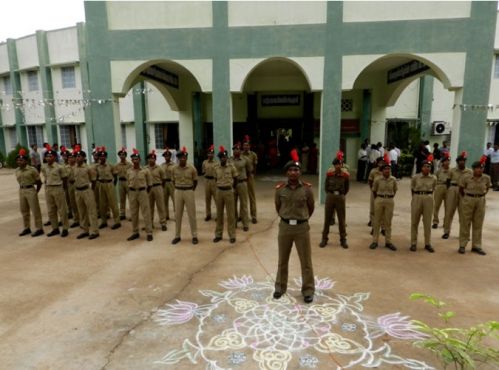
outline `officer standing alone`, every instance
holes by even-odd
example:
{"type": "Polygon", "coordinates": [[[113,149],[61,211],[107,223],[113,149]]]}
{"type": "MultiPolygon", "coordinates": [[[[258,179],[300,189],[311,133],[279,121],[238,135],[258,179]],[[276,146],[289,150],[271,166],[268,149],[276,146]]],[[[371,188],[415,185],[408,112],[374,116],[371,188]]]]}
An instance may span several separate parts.
{"type": "Polygon", "coordinates": [[[302,293],[305,303],[312,303],[315,290],[315,285],[311,254],[310,237],[309,232],[310,228],[308,220],[312,215],[314,210],[314,197],[310,184],[301,180],[301,166],[297,152],[294,149],[291,153],[292,160],[287,163],[284,168],[288,179],[287,183],[281,183],[276,186],[275,199],[275,204],[276,210],[281,219],[279,226],[278,240],[279,256],[278,267],[273,298],[278,299],[287,291],[289,257],[294,242],[300,259],[302,275],[302,293]]]}

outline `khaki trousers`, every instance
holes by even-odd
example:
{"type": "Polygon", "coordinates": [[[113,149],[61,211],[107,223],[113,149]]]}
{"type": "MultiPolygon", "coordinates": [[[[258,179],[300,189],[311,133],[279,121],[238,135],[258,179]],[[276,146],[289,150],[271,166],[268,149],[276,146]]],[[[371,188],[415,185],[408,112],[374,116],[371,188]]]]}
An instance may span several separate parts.
{"type": "Polygon", "coordinates": [[[411,207],[411,245],[417,245],[418,226],[422,216],[423,220],[424,236],[425,245],[431,245],[431,219],[433,210],[433,206],[434,202],[432,194],[415,194],[412,196],[411,207]]]}
{"type": "Polygon", "coordinates": [[[165,184],[164,188],[164,192],[165,212],[166,218],[169,219],[169,201],[171,198],[173,209],[173,213],[175,213],[175,200],[174,202],[175,189],[171,181],[167,181],[165,184]]]}
{"type": "Polygon", "coordinates": [[[23,224],[25,229],[30,227],[30,211],[33,213],[35,229],[39,230],[43,229],[41,212],[39,203],[38,194],[35,187],[32,188],[20,189],[19,190],[20,211],[23,219],[23,224]]]}
{"type": "Polygon", "coordinates": [[[128,184],[126,180],[120,180],[119,183],[119,208],[120,216],[126,216],[126,201],[128,193],[128,184]]]}
{"type": "Polygon", "coordinates": [[[322,240],[328,240],[328,236],[330,228],[331,221],[334,217],[334,213],[336,212],[338,220],[339,232],[341,241],[346,240],[347,233],[346,235],[345,210],[345,195],[336,195],[332,193],[328,192],[326,196],[324,226],[323,225],[322,240]]]}
{"type": "Polygon", "coordinates": [[[79,211],[77,205],[75,192],[75,185],[73,184],[68,184],[68,193],[70,210],[72,211],[73,217],[74,222],[80,222],[79,211]]]}
{"type": "Polygon", "coordinates": [[[85,232],[89,232],[91,234],[99,234],[98,229],[98,224],[97,213],[94,192],[89,188],[85,190],[75,190],[75,198],[77,205],[78,210],[80,217],[80,226],[85,232]]]}
{"type": "Polygon", "coordinates": [[[439,224],[439,210],[443,202],[444,206],[444,212],[445,212],[447,200],[446,201],[447,193],[447,185],[445,184],[440,184],[436,186],[434,193],[434,205],[433,220],[433,224],[439,224]]]}
{"type": "Polygon", "coordinates": [[[470,239],[470,226],[472,230],[472,247],[481,248],[482,246],[482,231],[485,214],[485,208],[486,204],[485,197],[480,197],[476,198],[465,195],[461,200],[460,230],[459,235],[459,242],[461,247],[465,247],[470,239]]]}
{"type": "Polygon", "coordinates": [[[153,186],[149,194],[150,209],[151,215],[151,221],[154,225],[154,215],[155,203],[158,210],[159,221],[161,225],[166,225],[166,215],[165,208],[164,193],[162,185],[153,186]]]}
{"type": "Polygon", "coordinates": [[[63,230],[69,230],[69,225],[65,193],[62,185],[58,186],[46,186],[46,202],[48,211],[48,215],[53,229],[58,229],[59,225],[58,215],[63,225],[63,230]]]}
{"type": "Polygon", "coordinates": [[[248,176],[248,194],[249,200],[250,212],[251,218],[255,218],[256,220],[257,215],[256,198],[255,189],[256,185],[254,176],[252,175],[253,176],[248,176]]]}
{"type": "Polygon", "coordinates": [[[450,186],[447,191],[445,207],[444,228],[444,233],[450,234],[452,222],[457,208],[460,217],[460,204],[459,206],[461,196],[459,192],[459,186],[450,186]]]}
{"type": "Polygon", "coordinates": [[[222,237],[223,233],[224,223],[224,207],[225,209],[225,213],[227,217],[227,229],[229,238],[236,238],[236,222],[235,213],[234,196],[234,192],[232,189],[228,190],[223,190],[217,189],[216,196],[216,211],[217,209],[216,218],[217,216],[216,223],[215,237],[222,237]]]}
{"type": "Polygon", "coordinates": [[[205,196],[206,214],[207,218],[209,215],[211,218],[211,204],[212,198],[216,206],[217,202],[216,193],[217,190],[216,183],[215,179],[205,179],[205,196]]]}
{"type": "Polygon", "coordinates": [[[235,212],[234,214],[237,221],[237,213],[242,220],[243,227],[249,227],[248,199],[248,189],[246,181],[242,181],[237,184],[234,194],[235,202],[235,212]],[[240,204],[239,211],[238,213],[237,211],[238,199],[240,204]]]}
{"type": "Polygon", "coordinates": [[[374,204],[374,210],[373,233],[373,242],[378,243],[381,227],[383,225],[385,232],[385,244],[391,244],[392,240],[391,236],[392,232],[392,228],[391,228],[393,216],[394,208],[394,199],[390,198],[376,197],[374,204]]]}
{"type": "MultiPolygon", "coordinates": [[[[97,207],[98,217],[100,217],[100,194],[99,196],[100,190],[100,183],[97,181],[94,189],[93,190],[96,206],[97,207]]],[[[107,215],[107,212],[106,213],[107,215]]]]}
{"type": "Polygon", "coordinates": [[[150,235],[152,234],[152,227],[150,205],[148,195],[146,190],[138,191],[133,191],[129,189],[129,204],[132,222],[133,233],[139,233],[139,209],[141,213],[144,220],[145,228],[147,234],[150,235]]]}
{"type": "Polygon", "coordinates": [[[175,235],[176,239],[181,237],[182,218],[183,216],[184,206],[186,207],[192,238],[197,237],[196,209],[195,202],[195,195],[193,190],[184,190],[176,189],[175,194],[175,216],[176,220],[175,235]]]}
{"type": "Polygon", "coordinates": [[[107,183],[99,183],[99,205],[100,215],[102,223],[107,223],[108,217],[109,217],[108,212],[110,208],[114,221],[115,224],[120,223],[120,216],[117,203],[116,196],[115,187],[113,182],[107,183]]]}
{"type": "Polygon", "coordinates": [[[281,220],[279,224],[278,241],[279,255],[278,268],[275,285],[275,291],[284,294],[287,289],[289,257],[294,242],[300,260],[302,276],[302,294],[305,296],[313,295],[315,291],[315,284],[314,277],[311,254],[310,237],[309,232],[310,228],[308,222],[296,225],[290,225],[281,220]]]}

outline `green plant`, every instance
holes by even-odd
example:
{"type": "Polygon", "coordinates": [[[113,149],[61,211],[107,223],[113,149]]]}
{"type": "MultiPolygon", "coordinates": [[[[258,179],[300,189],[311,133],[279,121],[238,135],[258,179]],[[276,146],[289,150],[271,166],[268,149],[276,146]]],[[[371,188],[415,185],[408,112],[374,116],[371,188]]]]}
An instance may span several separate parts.
{"type": "Polygon", "coordinates": [[[406,151],[402,151],[401,155],[398,161],[399,167],[399,172],[400,176],[412,176],[412,174],[414,163],[414,157],[411,153],[406,151]]]}
{"type": "MultiPolygon", "coordinates": [[[[426,338],[416,341],[415,345],[421,348],[426,349],[436,354],[445,369],[452,365],[455,370],[476,369],[480,363],[496,366],[499,366],[499,352],[498,348],[499,334],[499,322],[495,321],[491,321],[467,328],[441,327],[433,327],[420,321],[412,320],[418,331],[426,335],[426,338]],[[495,344],[495,346],[489,345],[485,341],[495,344]]],[[[433,297],[418,293],[414,293],[409,297],[413,300],[422,300],[439,310],[438,315],[446,327],[455,315],[454,311],[447,311],[443,309],[445,303],[433,297]]]]}
{"type": "Polygon", "coordinates": [[[0,151],[0,164],[3,164],[5,161],[5,157],[4,153],[0,151]]]}
{"type": "MultiPolygon", "coordinates": [[[[26,150],[26,153],[29,153],[29,149],[19,144],[17,144],[15,149],[8,153],[6,160],[6,165],[11,168],[15,168],[17,167],[16,158],[18,154],[20,149],[23,148],[26,150]]],[[[30,161],[30,159],[28,162],[29,165],[30,161]]]]}

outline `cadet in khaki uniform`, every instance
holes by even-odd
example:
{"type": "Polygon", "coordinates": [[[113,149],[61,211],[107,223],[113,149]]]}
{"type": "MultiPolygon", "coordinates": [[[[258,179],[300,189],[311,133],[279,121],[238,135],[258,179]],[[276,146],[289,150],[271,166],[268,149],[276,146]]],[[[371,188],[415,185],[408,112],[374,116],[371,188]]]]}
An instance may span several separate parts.
{"type": "Polygon", "coordinates": [[[129,203],[132,222],[133,234],[126,240],[131,241],[139,238],[139,208],[144,220],[146,233],[147,233],[147,241],[153,241],[151,214],[148,193],[151,189],[152,183],[150,173],[146,168],[141,168],[140,163],[140,156],[137,150],[133,148],[133,152],[131,156],[132,166],[127,172],[127,177],[129,193],[129,203]]]}
{"type": "MultiPolygon", "coordinates": [[[[231,159],[231,163],[236,169],[238,173],[238,179],[237,184],[235,188],[235,217],[238,213],[242,221],[244,232],[249,230],[248,196],[248,189],[247,184],[248,178],[247,174],[251,170],[249,162],[245,159],[241,157],[241,150],[240,143],[236,143],[233,147],[233,156],[231,159]],[[238,198],[239,200],[240,204],[239,213],[237,208],[238,202],[238,198]]],[[[236,224],[237,226],[237,219],[236,224]]]]}
{"type": "Polygon", "coordinates": [[[212,242],[216,243],[222,240],[224,220],[224,206],[226,211],[227,221],[227,229],[231,244],[236,242],[236,229],[235,206],[234,189],[237,183],[237,178],[238,174],[236,169],[232,164],[228,163],[228,154],[224,147],[220,146],[218,155],[217,155],[220,160],[220,165],[215,166],[216,198],[216,206],[217,212],[215,236],[212,242]]]}
{"type": "Polygon", "coordinates": [[[111,229],[117,229],[121,227],[120,218],[116,197],[115,187],[116,179],[117,181],[116,171],[112,165],[106,162],[107,160],[107,152],[105,151],[105,147],[101,147],[99,154],[99,163],[96,167],[97,181],[99,184],[99,205],[101,220],[100,229],[107,227],[108,212],[111,210],[114,221],[114,223],[111,229]]]}
{"type": "MultiPolygon", "coordinates": [[[[95,186],[93,190],[94,194],[94,196],[97,208],[97,213],[99,219],[100,217],[100,211],[99,207],[100,203],[99,195],[100,191],[100,183],[97,181],[95,186]]],[[[99,159],[100,147],[96,147],[94,152],[92,154],[93,162],[91,166],[92,166],[96,173],[97,173],[97,167],[99,163],[99,159]]],[[[106,214],[108,213],[107,211],[106,214]]]]}
{"type": "Polygon", "coordinates": [[[71,211],[69,213],[69,217],[73,216],[73,222],[69,227],[74,228],[80,226],[80,222],[79,211],[77,205],[75,191],[75,185],[74,170],[76,166],[76,159],[73,152],[66,152],[66,155],[68,162],[66,166],[66,169],[68,173],[68,189],[67,194],[69,199],[69,203],[71,211]]]}
{"type": "Polygon", "coordinates": [[[378,157],[376,160],[376,167],[371,170],[368,177],[368,183],[370,187],[371,191],[370,202],[369,221],[368,226],[372,226],[372,224],[374,216],[374,196],[372,191],[372,187],[376,179],[382,177],[382,169],[385,163],[383,159],[383,157],[378,157]]]}
{"type": "Polygon", "coordinates": [[[42,222],[42,218],[39,204],[38,195],[42,185],[39,174],[36,168],[31,166],[27,165],[29,158],[24,148],[21,148],[16,158],[18,167],[15,172],[16,178],[19,184],[19,192],[20,210],[23,220],[24,228],[18,236],[23,236],[31,233],[30,224],[30,211],[33,213],[34,223],[36,229],[31,235],[34,237],[44,234],[42,222]]]}
{"type": "Polygon", "coordinates": [[[192,237],[192,244],[198,244],[197,232],[196,213],[195,196],[194,192],[197,186],[198,180],[198,174],[196,168],[190,164],[187,164],[188,153],[184,146],[177,154],[177,158],[179,159],[179,164],[174,167],[173,172],[172,180],[176,190],[175,193],[175,212],[176,224],[175,237],[172,241],[172,244],[177,244],[181,239],[182,218],[184,210],[184,204],[187,211],[192,237]]]}
{"type": "Polygon", "coordinates": [[[164,199],[165,203],[165,208],[166,220],[169,220],[169,200],[171,199],[173,207],[173,211],[175,212],[175,206],[174,199],[175,189],[172,182],[172,175],[173,169],[175,165],[171,160],[171,155],[170,149],[166,148],[163,154],[164,159],[165,157],[165,162],[161,166],[165,173],[164,199]]]}
{"type": "Polygon", "coordinates": [[[464,175],[461,179],[460,184],[461,202],[460,230],[459,237],[459,253],[464,254],[466,246],[470,238],[470,226],[472,229],[472,246],[471,251],[480,255],[486,255],[486,253],[482,248],[482,231],[486,205],[485,195],[492,186],[491,177],[483,173],[483,168],[487,159],[486,155],[482,157],[480,161],[472,164],[473,173],[470,175],[464,175]]]}
{"type": "Polygon", "coordinates": [[[322,249],[326,246],[328,241],[328,236],[332,218],[334,217],[334,212],[336,212],[338,219],[340,238],[340,244],[344,249],[348,248],[346,237],[346,230],[345,213],[346,209],[345,204],[345,197],[349,190],[349,173],[342,169],[343,157],[341,150],[333,161],[333,167],[329,168],[326,174],[325,185],[326,196],[324,224],[323,228],[322,239],[319,245],[322,249]]]}
{"type": "Polygon", "coordinates": [[[439,210],[443,202],[444,205],[444,210],[445,212],[447,201],[447,191],[449,187],[450,171],[449,165],[450,161],[449,153],[445,152],[441,160],[441,164],[435,175],[437,179],[437,183],[434,194],[434,202],[433,223],[432,228],[434,229],[438,228],[439,220],[439,210]]]}
{"type": "Polygon", "coordinates": [[[126,201],[128,194],[127,171],[133,166],[127,159],[127,153],[126,148],[122,147],[122,148],[118,153],[120,160],[115,166],[115,169],[118,177],[119,183],[119,204],[120,220],[126,220],[126,201]]]}
{"type": "Polygon", "coordinates": [[[77,147],[74,153],[77,163],[74,168],[75,192],[77,206],[80,216],[80,222],[83,232],[78,235],[76,239],[82,239],[87,237],[92,240],[99,237],[96,204],[94,194],[92,189],[96,184],[96,173],[93,167],[86,164],[86,153],[77,147]]]}
{"type": "Polygon", "coordinates": [[[433,198],[433,194],[437,181],[436,177],[430,173],[433,160],[433,156],[429,155],[427,160],[422,162],[421,172],[413,176],[411,180],[411,190],[412,194],[411,209],[411,243],[410,250],[415,252],[417,248],[417,242],[418,226],[422,215],[424,229],[425,249],[432,254],[435,251],[431,245],[431,219],[433,211],[433,206],[434,202],[433,198]]]}
{"type": "Polygon", "coordinates": [[[42,173],[45,179],[46,193],[46,201],[49,217],[53,230],[46,235],[49,237],[60,234],[64,237],[68,236],[69,223],[64,189],[67,188],[67,179],[68,175],[65,168],[61,165],[55,162],[57,153],[48,147],[45,156],[46,162],[42,167],[42,173]],[[63,231],[60,233],[58,215],[62,222],[63,231]]]}
{"type": "Polygon", "coordinates": [[[452,222],[456,209],[458,210],[458,215],[460,212],[460,203],[459,184],[461,177],[467,174],[472,174],[472,170],[466,167],[467,152],[462,152],[456,159],[457,167],[451,169],[448,181],[449,186],[447,193],[445,208],[444,227],[444,233],[442,236],[443,239],[448,239],[450,234],[452,222]]]}
{"type": "MultiPolygon", "coordinates": [[[[60,156],[62,160],[61,165],[65,168],[68,175],[68,185],[65,190],[65,194],[66,202],[68,213],[68,218],[71,219],[74,217],[74,213],[78,213],[73,207],[74,204],[71,203],[70,191],[73,183],[74,185],[74,181],[72,178],[72,173],[69,162],[69,158],[71,154],[65,146],[61,145],[60,150],[60,156]]],[[[73,224],[69,227],[76,227],[80,225],[73,226],[73,224]]],[[[74,166],[74,160],[73,163],[74,166]]]]}
{"type": "Polygon", "coordinates": [[[397,249],[393,244],[391,240],[391,229],[394,207],[394,197],[398,189],[396,177],[390,175],[391,171],[391,164],[385,163],[383,167],[383,176],[376,179],[373,185],[372,189],[375,201],[374,208],[373,233],[373,240],[369,248],[375,250],[378,246],[379,236],[382,223],[385,228],[385,247],[393,251],[397,249]]]}
{"type": "Polygon", "coordinates": [[[155,203],[158,210],[158,214],[161,227],[162,231],[167,231],[166,219],[164,195],[163,187],[164,187],[166,175],[162,167],[158,166],[156,162],[157,157],[156,156],[155,151],[153,151],[147,155],[148,164],[147,168],[149,171],[151,176],[152,186],[149,196],[151,217],[151,221],[154,226],[154,213],[155,203]]]}
{"type": "Polygon", "coordinates": [[[214,160],[214,145],[211,145],[207,152],[207,159],[203,161],[202,166],[202,173],[205,179],[205,194],[206,214],[205,221],[209,221],[212,217],[211,216],[211,203],[212,197],[216,205],[216,190],[217,188],[215,182],[215,168],[218,164],[214,160]]]}
{"type": "Polygon", "coordinates": [[[312,303],[315,290],[315,285],[311,254],[310,237],[308,220],[314,212],[314,198],[310,184],[300,180],[301,172],[301,165],[298,160],[298,155],[295,149],[291,153],[292,160],[285,165],[285,169],[288,179],[286,183],[276,185],[275,200],[276,210],[281,219],[278,236],[279,258],[278,267],[273,298],[278,299],[287,291],[289,257],[294,242],[300,260],[302,275],[302,293],[305,303],[312,303]]]}
{"type": "Polygon", "coordinates": [[[256,185],[255,182],[256,170],[258,162],[258,157],[256,153],[250,150],[251,146],[250,137],[246,135],[243,142],[243,150],[242,154],[243,158],[247,159],[250,165],[250,170],[247,175],[248,175],[248,193],[251,217],[253,225],[257,223],[257,217],[256,196],[255,189],[256,185]]]}

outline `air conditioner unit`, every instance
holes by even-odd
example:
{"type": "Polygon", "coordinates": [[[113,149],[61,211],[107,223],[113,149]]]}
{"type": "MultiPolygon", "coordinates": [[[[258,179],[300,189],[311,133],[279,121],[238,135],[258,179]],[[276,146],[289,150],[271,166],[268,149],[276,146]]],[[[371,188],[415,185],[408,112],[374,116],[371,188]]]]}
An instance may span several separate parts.
{"type": "Polygon", "coordinates": [[[432,135],[436,136],[439,135],[449,135],[451,132],[451,123],[449,122],[439,121],[435,121],[433,122],[432,131],[432,135]]]}

